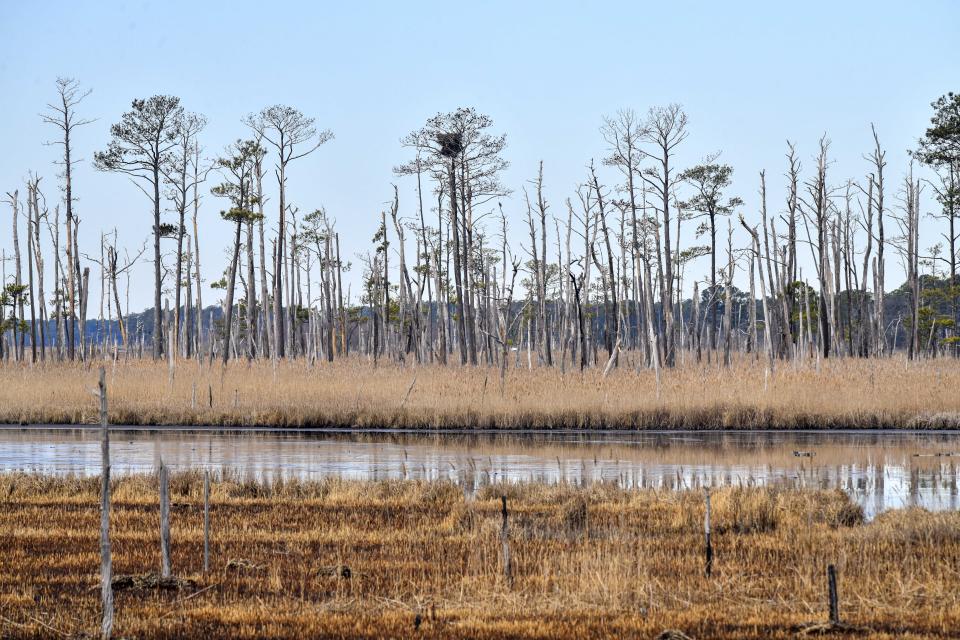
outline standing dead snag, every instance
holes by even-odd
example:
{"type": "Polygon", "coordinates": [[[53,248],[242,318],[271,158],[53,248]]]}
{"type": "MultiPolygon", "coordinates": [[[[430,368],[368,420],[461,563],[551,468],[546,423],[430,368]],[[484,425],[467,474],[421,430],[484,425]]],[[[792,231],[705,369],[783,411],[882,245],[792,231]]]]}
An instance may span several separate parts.
{"type": "Polygon", "coordinates": [[[732,226],[728,221],[728,245],[727,249],[728,259],[728,265],[725,275],[724,298],[723,339],[724,343],[724,366],[728,368],[731,366],[731,359],[730,354],[733,328],[732,325],[732,284],[735,267],[732,237],[732,226]]]}
{"type": "Polygon", "coordinates": [[[110,475],[109,442],[108,415],[105,376],[105,368],[101,366],[99,370],[99,384],[102,468],[101,475],[101,526],[100,533],[102,618],[101,637],[105,640],[109,640],[112,633],[114,610],[112,586],[112,573],[111,550],[109,535],[110,475]]]}
{"type": "Polygon", "coordinates": [[[508,585],[512,586],[513,579],[512,574],[512,567],[509,543],[508,512],[507,507],[507,497],[501,495],[502,507],[501,512],[502,518],[501,533],[500,533],[502,549],[503,573],[508,585]]]}
{"type": "MultiPolygon", "coordinates": [[[[607,221],[607,212],[604,204],[603,191],[596,174],[592,160],[589,166],[590,182],[595,193],[597,206],[597,212],[596,217],[603,235],[607,258],[606,273],[604,267],[597,258],[591,246],[591,251],[604,284],[604,293],[609,288],[611,304],[607,317],[613,328],[612,332],[605,328],[604,332],[609,361],[616,365],[617,357],[617,351],[614,345],[619,344],[620,334],[617,300],[616,273],[614,265],[614,255],[610,241],[610,233],[607,221]]],[[[605,326],[609,323],[605,319],[605,326]]]]}
{"type": "Polygon", "coordinates": [[[313,152],[334,137],[329,130],[317,131],[314,125],[315,121],[294,108],[282,105],[273,105],[247,117],[244,122],[255,132],[257,143],[264,140],[277,150],[276,174],[279,188],[279,215],[277,245],[273,278],[273,305],[274,357],[281,357],[285,355],[287,331],[285,326],[288,319],[283,315],[283,276],[287,253],[286,240],[287,190],[287,166],[291,161],[299,159],[313,152]]]}
{"type": "MultiPolygon", "coordinates": [[[[741,214],[740,219],[741,225],[750,233],[752,240],[753,255],[759,270],[759,275],[764,323],[765,347],[768,357],[768,363],[769,371],[773,372],[775,365],[774,352],[772,340],[771,326],[772,318],[767,301],[766,285],[764,280],[763,263],[760,251],[759,235],[755,229],[748,226],[741,214]]],[[[761,171],[761,178],[763,181],[763,175],[761,171]]],[[[755,302],[750,303],[755,306],[755,302]]]]}
{"type": "MultiPolygon", "coordinates": [[[[176,144],[162,170],[171,191],[171,197],[178,220],[173,236],[176,241],[174,277],[175,302],[171,334],[177,347],[182,346],[181,335],[182,326],[181,315],[183,310],[184,320],[189,300],[184,301],[182,297],[184,281],[189,281],[191,275],[184,272],[184,241],[186,234],[185,218],[191,196],[190,191],[200,184],[199,167],[194,164],[199,158],[195,151],[199,149],[197,137],[206,125],[206,118],[200,114],[184,113],[181,124],[176,132],[176,144]]],[[[189,238],[187,242],[189,252],[189,238]]]]}
{"type": "Polygon", "coordinates": [[[713,550],[711,538],[711,506],[709,488],[705,492],[705,517],[704,521],[705,543],[705,573],[706,577],[712,576],[713,554],[713,550]]]}
{"type": "Polygon", "coordinates": [[[840,625],[838,601],[837,583],[835,566],[831,564],[827,568],[828,583],[829,609],[830,623],[833,625],[840,625]]]}
{"type": "Polygon", "coordinates": [[[80,161],[72,157],[71,135],[76,127],[92,123],[91,119],[78,119],[74,108],[89,95],[91,90],[81,91],[79,82],[70,78],[58,78],[56,82],[58,96],[55,102],[47,105],[48,113],[40,115],[44,123],[51,124],[59,129],[63,137],[51,143],[63,147],[63,159],[59,164],[63,165],[64,191],[66,214],[67,242],[66,251],[68,266],[67,272],[68,300],[70,319],[68,330],[68,354],[70,359],[74,359],[75,321],[75,262],[77,258],[73,248],[75,244],[72,181],[72,166],[80,161]]]}
{"type": "MultiPolygon", "coordinates": [[[[638,147],[643,131],[642,124],[631,109],[618,111],[615,117],[604,117],[604,123],[601,132],[611,154],[603,160],[605,165],[613,166],[620,170],[626,181],[620,188],[626,187],[627,200],[621,204],[630,214],[630,226],[633,231],[633,235],[630,248],[632,261],[636,265],[639,250],[638,223],[638,207],[636,199],[637,183],[642,169],[640,162],[643,156],[638,147]]],[[[614,341],[620,337],[619,314],[617,308],[617,297],[615,279],[611,281],[612,319],[614,326],[614,341]]],[[[611,254],[602,203],[599,203],[599,216],[603,229],[608,256],[611,254]]],[[[635,311],[638,322],[642,314],[640,291],[635,289],[634,296],[635,311]]],[[[599,202],[600,196],[600,189],[591,165],[591,171],[599,202]]],[[[628,293],[623,292],[624,305],[628,300],[628,293]]],[[[612,262],[608,259],[609,266],[612,273],[612,262]]],[[[638,281],[636,287],[643,286],[638,281]]],[[[637,334],[643,334],[640,329],[637,334]]]]}
{"type": "Polygon", "coordinates": [[[18,220],[20,216],[19,207],[19,192],[15,189],[12,193],[7,192],[8,202],[12,208],[12,228],[15,266],[14,277],[14,282],[10,284],[3,282],[3,304],[11,306],[11,322],[7,323],[13,328],[13,353],[15,362],[21,360],[23,356],[24,346],[24,312],[23,299],[26,295],[27,286],[22,284],[21,277],[21,256],[19,244],[18,220]]]}
{"type": "Polygon", "coordinates": [[[666,107],[657,107],[649,110],[646,123],[642,130],[641,138],[650,148],[640,150],[645,159],[651,160],[655,165],[641,174],[653,195],[658,198],[661,204],[653,207],[662,215],[663,247],[660,246],[660,232],[654,233],[658,258],[662,257],[664,269],[660,274],[661,288],[661,304],[664,320],[663,335],[665,339],[663,350],[665,366],[674,366],[676,353],[675,338],[674,291],[675,293],[673,248],[670,233],[670,201],[677,178],[672,175],[673,168],[671,162],[674,158],[676,147],[686,139],[689,133],[687,117],[679,104],[672,104],[666,107]]]}
{"type": "Polygon", "coordinates": [[[209,571],[209,544],[210,522],[209,513],[210,483],[209,470],[205,470],[204,475],[204,519],[203,523],[204,533],[203,560],[203,570],[205,574],[209,571]]]}
{"type": "Polygon", "coordinates": [[[160,513],[161,560],[161,578],[170,578],[172,574],[170,558],[170,530],[169,507],[169,485],[168,468],[161,461],[159,473],[160,513]]]}

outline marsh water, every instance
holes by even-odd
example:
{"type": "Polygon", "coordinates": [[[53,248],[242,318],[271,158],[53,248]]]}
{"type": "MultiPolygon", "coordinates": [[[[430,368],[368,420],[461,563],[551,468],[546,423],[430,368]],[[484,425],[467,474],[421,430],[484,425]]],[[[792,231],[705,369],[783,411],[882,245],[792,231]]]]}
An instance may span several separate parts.
{"type": "MultiPolygon", "coordinates": [[[[484,432],[270,431],[166,428],[154,429],[112,427],[111,454],[113,473],[148,472],[163,462],[174,469],[204,467],[268,479],[281,475],[312,479],[333,476],[352,479],[449,479],[469,490],[495,481],[614,482],[628,487],[683,488],[732,485],[782,485],[843,489],[863,506],[869,517],[889,508],[920,506],[931,510],[956,509],[959,505],[957,480],[960,457],[960,432],[823,431],[813,432],[554,432],[520,433],[484,432]]],[[[83,475],[99,473],[99,431],[93,427],[0,427],[0,469],[83,475]]]]}

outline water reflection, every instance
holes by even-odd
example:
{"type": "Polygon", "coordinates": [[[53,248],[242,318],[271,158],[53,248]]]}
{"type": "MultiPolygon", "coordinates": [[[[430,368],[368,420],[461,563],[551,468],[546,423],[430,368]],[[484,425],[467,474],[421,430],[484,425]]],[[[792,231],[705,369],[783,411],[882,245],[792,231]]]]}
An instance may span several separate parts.
{"type": "MultiPolygon", "coordinates": [[[[312,479],[331,476],[353,479],[449,479],[461,484],[468,492],[483,484],[501,480],[588,483],[605,481],[628,487],[653,487],[661,489],[765,485],[831,488],[836,486],[850,493],[871,516],[885,509],[916,505],[932,510],[957,509],[957,462],[960,455],[960,434],[951,432],[772,432],[512,433],[281,432],[116,429],[112,436],[112,461],[115,474],[155,470],[161,459],[172,468],[202,467],[236,470],[248,475],[268,478],[283,475],[312,479]]],[[[99,443],[97,430],[72,428],[0,428],[0,471],[23,470],[58,473],[94,474],[99,472],[99,443]]]]}

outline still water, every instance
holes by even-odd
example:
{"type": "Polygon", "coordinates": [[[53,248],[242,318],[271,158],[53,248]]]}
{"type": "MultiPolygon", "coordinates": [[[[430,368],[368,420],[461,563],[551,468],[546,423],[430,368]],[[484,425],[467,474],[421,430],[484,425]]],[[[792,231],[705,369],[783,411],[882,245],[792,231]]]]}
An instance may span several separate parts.
{"type": "MultiPolygon", "coordinates": [[[[278,475],[315,479],[331,476],[353,479],[449,479],[469,489],[495,481],[614,482],[628,487],[683,488],[732,485],[779,485],[843,489],[863,506],[869,517],[889,508],[919,506],[932,510],[958,508],[957,476],[960,459],[960,432],[625,432],[452,433],[289,431],[236,431],[165,428],[159,429],[111,428],[111,458],[114,473],[149,472],[163,462],[174,469],[204,467],[270,479],[278,475]]],[[[90,428],[0,427],[0,471],[93,474],[99,473],[99,432],[90,428]]]]}

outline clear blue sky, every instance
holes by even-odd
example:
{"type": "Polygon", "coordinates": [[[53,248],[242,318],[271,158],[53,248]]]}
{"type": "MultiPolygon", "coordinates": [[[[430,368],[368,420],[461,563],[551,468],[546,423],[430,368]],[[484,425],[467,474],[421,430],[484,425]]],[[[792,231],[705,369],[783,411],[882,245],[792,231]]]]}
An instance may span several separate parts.
{"type": "MultiPolygon", "coordinates": [[[[544,159],[547,197],[558,216],[590,159],[603,157],[602,116],[627,106],[641,113],[653,105],[680,102],[689,113],[691,135],[680,151],[679,166],[689,165],[716,149],[735,170],[734,193],[745,199],[748,218],[757,212],[758,170],[767,169],[772,212],[782,209],[785,139],[796,141],[806,169],[811,167],[818,137],[826,131],[833,142],[832,180],[861,177],[868,168],[861,156],[870,146],[870,122],[874,122],[888,151],[890,195],[906,167],[906,153],[927,123],[930,101],[950,90],[960,90],[960,3],[948,1],[888,2],[542,2],[293,3],[275,2],[2,2],[0,6],[0,145],[0,193],[21,188],[29,169],[43,174],[48,200],[56,201],[56,148],[42,145],[56,133],[37,116],[55,95],[54,78],[71,75],[93,90],[79,112],[98,121],[76,132],[75,149],[86,160],[75,172],[83,251],[99,253],[98,232],[118,227],[122,243],[137,247],[150,234],[149,201],[121,176],[94,172],[89,162],[95,150],[105,147],[109,128],[134,98],[163,93],[179,95],[187,109],[206,114],[210,123],[201,140],[210,156],[249,131],[240,122],[243,115],[275,102],[296,106],[337,137],[295,167],[290,178],[291,199],[304,213],[324,205],[337,220],[348,256],[367,249],[381,210],[391,194],[392,167],[408,158],[398,139],[437,112],[470,105],[489,115],[508,137],[506,184],[518,192],[544,159]]],[[[208,282],[221,273],[229,228],[216,214],[224,204],[207,194],[202,213],[202,256],[208,282]]],[[[135,310],[151,304],[150,265],[145,258],[131,294],[135,310]]],[[[516,195],[503,203],[521,239],[522,199],[516,195]]],[[[401,182],[401,215],[415,213],[412,184],[401,182]]],[[[922,246],[935,242],[933,222],[924,222],[922,246]]],[[[10,251],[9,233],[2,232],[0,246],[10,251]]],[[[3,206],[0,224],[9,225],[9,207],[3,206]]],[[[604,167],[603,178],[612,185],[616,175],[604,167]]]]}

